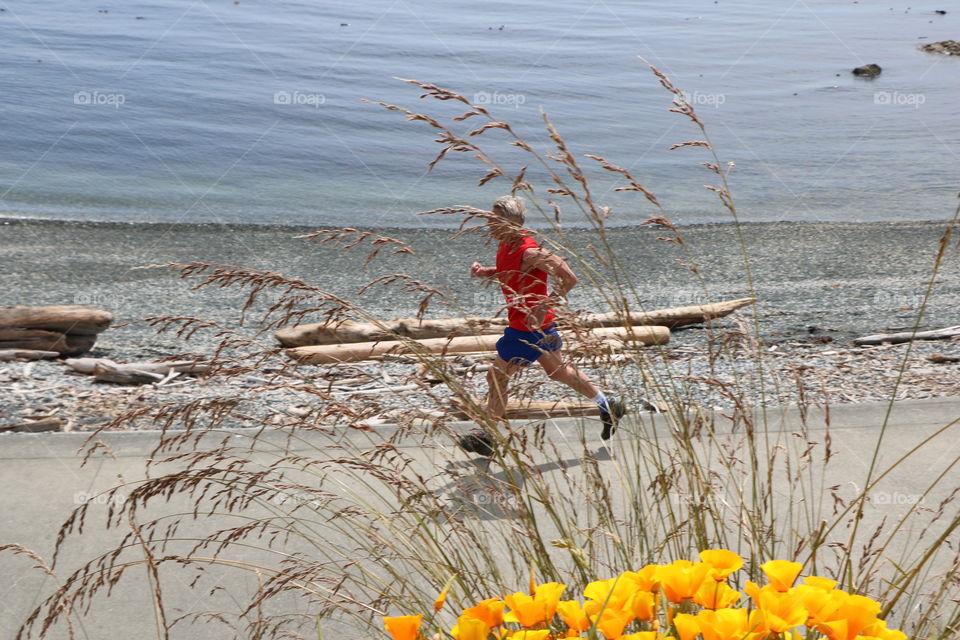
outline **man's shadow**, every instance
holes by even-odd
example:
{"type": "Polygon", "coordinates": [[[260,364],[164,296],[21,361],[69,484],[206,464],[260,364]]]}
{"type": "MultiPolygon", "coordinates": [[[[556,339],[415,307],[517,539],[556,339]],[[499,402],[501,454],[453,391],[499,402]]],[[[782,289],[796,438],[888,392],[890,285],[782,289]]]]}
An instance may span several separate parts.
{"type": "MultiPolygon", "coordinates": [[[[449,463],[446,468],[447,473],[454,478],[445,485],[437,489],[437,493],[445,493],[449,501],[449,510],[444,516],[460,520],[473,519],[484,521],[517,519],[521,517],[521,510],[527,509],[518,497],[523,492],[525,479],[530,473],[543,474],[554,471],[571,469],[582,465],[585,459],[581,456],[567,459],[550,461],[535,465],[529,465],[522,471],[514,467],[502,467],[499,462],[486,458],[477,458],[449,463]]],[[[592,457],[597,461],[608,461],[613,459],[607,446],[602,446],[592,457]]]]}

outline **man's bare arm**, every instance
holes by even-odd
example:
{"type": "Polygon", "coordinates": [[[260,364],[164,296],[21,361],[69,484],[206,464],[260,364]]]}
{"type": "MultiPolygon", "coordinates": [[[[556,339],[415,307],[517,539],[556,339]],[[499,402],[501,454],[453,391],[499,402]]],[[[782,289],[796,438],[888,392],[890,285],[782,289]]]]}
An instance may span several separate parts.
{"type": "Polygon", "coordinates": [[[496,273],[496,267],[492,266],[483,266],[478,262],[474,262],[470,268],[470,276],[477,278],[488,278],[493,277],[496,273]]]}
{"type": "Polygon", "coordinates": [[[532,248],[525,251],[522,259],[521,268],[525,271],[536,269],[543,269],[554,278],[553,289],[551,296],[565,297],[570,290],[578,283],[577,277],[564,260],[555,254],[542,248],[532,248]]]}

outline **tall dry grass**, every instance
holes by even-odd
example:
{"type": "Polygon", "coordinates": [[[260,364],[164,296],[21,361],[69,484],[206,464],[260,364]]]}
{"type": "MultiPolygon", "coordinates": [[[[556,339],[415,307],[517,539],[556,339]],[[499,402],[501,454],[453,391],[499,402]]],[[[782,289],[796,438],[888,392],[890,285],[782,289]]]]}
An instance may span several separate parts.
{"type": "MultiPolygon", "coordinates": [[[[711,375],[684,379],[684,372],[650,367],[651,350],[629,349],[622,358],[589,347],[579,360],[605,368],[617,392],[636,405],[642,395],[661,397],[668,403],[665,416],[632,415],[611,447],[597,447],[595,421],[533,422],[498,431],[496,460],[489,468],[468,459],[454,444],[464,427],[443,416],[445,391],[420,389],[433,405],[403,408],[374,395],[345,395],[293,365],[279,350],[226,332],[212,360],[218,376],[238,377],[272,368],[265,389],[310,395],[311,411],[253,431],[228,431],[236,403],[202,399],[180,406],[157,405],[117,420],[113,427],[148,414],[163,432],[151,457],[151,476],[107,491],[105,515],[80,505],[61,529],[51,568],[85,530],[104,525],[119,533],[115,546],[59,579],[59,587],[27,620],[18,637],[40,636],[65,628],[73,635],[89,604],[106,598],[136,571],[149,582],[157,638],[173,638],[183,626],[203,622],[248,638],[332,637],[382,634],[381,616],[430,610],[436,593],[452,578],[448,607],[427,623],[438,632],[450,627],[458,606],[516,589],[532,573],[541,581],[559,581],[575,592],[591,580],[654,562],[693,557],[697,550],[724,546],[747,558],[747,576],[757,581],[761,562],[795,558],[808,572],[837,578],[846,589],[881,600],[887,620],[918,638],[953,638],[960,623],[957,549],[952,545],[959,522],[952,489],[933,507],[918,501],[889,521],[866,518],[869,495],[931,444],[954,432],[956,420],[891,458],[884,449],[885,421],[868,453],[873,463],[852,495],[835,481],[850,472],[838,467],[829,407],[802,401],[789,428],[781,428],[779,412],[767,399],[780,383],[767,377],[759,315],[753,312],[750,324],[707,331],[704,347],[712,362],[723,357],[749,358],[753,373],[728,384],[711,375]],[[232,606],[176,612],[170,602],[183,593],[229,594],[232,606]],[[717,413],[699,405],[689,384],[712,385],[731,409],[717,413]],[[395,424],[372,427],[367,421],[389,409],[395,424]],[[640,389],[624,373],[629,367],[644,383],[640,389]]],[[[634,275],[610,244],[609,211],[591,188],[581,157],[623,178],[619,190],[638,192],[653,214],[646,220],[686,253],[680,266],[702,280],[701,267],[654,193],[628,170],[601,156],[576,154],[543,113],[550,149],[540,151],[487,109],[449,90],[407,79],[429,99],[461,105],[463,112],[449,122],[396,105],[378,104],[428,128],[441,148],[431,166],[459,153],[472,157],[483,166],[479,184],[503,185],[527,197],[549,229],[538,234],[544,243],[565,254],[592,290],[591,311],[643,311],[634,275]],[[564,240],[566,220],[590,225],[596,240],[582,253],[564,240]],[[506,166],[493,150],[502,145],[525,152],[528,165],[506,166]],[[546,187],[532,184],[530,165],[550,181],[546,187]]],[[[196,286],[242,287],[250,294],[244,312],[265,292],[277,296],[262,323],[266,331],[301,320],[365,320],[386,329],[385,320],[319,286],[273,273],[232,266],[195,263],[170,265],[196,286]]],[[[730,165],[721,160],[700,117],[666,75],[650,67],[672,98],[672,110],[689,120],[699,135],[670,147],[702,150],[715,194],[738,231],[748,293],[756,292],[729,180],[730,165]]],[[[463,403],[474,421],[492,428],[461,374],[472,362],[417,351],[413,359],[463,403]]],[[[315,238],[370,252],[368,262],[383,250],[406,255],[413,273],[419,273],[417,248],[385,236],[348,229],[318,232],[315,238]]],[[[368,285],[396,287],[420,297],[420,315],[445,296],[442,288],[408,274],[390,272],[368,285]]],[[[459,219],[461,233],[472,233],[487,213],[465,206],[425,212],[459,219]]],[[[154,324],[185,336],[211,328],[198,318],[156,318],[154,324]]],[[[925,495],[941,495],[960,457],[949,458],[931,472],[925,495]]],[[[514,395],[531,396],[542,379],[518,381],[514,395]]],[[[934,280],[946,247],[946,238],[931,272],[934,280]]],[[[87,455],[103,453],[94,435],[87,455]]],[[[566,310],[566,320],[575,325],[578,310],[566,310]]]]}

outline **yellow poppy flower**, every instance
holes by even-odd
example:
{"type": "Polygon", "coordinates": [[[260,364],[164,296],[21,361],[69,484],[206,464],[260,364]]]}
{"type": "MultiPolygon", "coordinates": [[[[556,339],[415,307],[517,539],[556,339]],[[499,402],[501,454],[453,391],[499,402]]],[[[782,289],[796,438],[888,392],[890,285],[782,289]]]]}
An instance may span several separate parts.
{"type": "Polygon", "coordinates": [[[740,640],[746,637],[752,629],[747,610],[737,609],[706,610],[699,612],[696,616],[703,640],[740,640]]]}
{"type": "Polygon", "coordinates": [[[833,591],[837,585],[837,581],[817,576],[808,576],[803,580],[806,585],[826,591],[833,591]]]}
{"type": "Polygon", "coordinates": [[[515,640],[548,640],[551,632],[548,630],[520,630],[512,633],[507,637],[515,640]]]}
{"type": "Polygon", "coordinates": [[[587,599],[595,602],[594,614],[602,607],[614,609],[624,609],[631,595],[637,590],[636,581],[632,579],[632,575],[623,574],[618,578],[594,581],[588,584],[584,591],[584,595],[587,599]]]}
{"type": "Polygon", "coordinates": [[[809,614],[808,624],[815,624],[824,623],[838,618],[838,612],[845,602],[849,595],[841,591],[824,590],[819,587],[804,584],[792,589],[794,594],[807,610],[809,614]]]}
{"type": "Polygon", "coordinates": [[[541,603],[536,602],[535,598],[519,592],[504,598],[506,605],[511,609],[503,616],[504,622],[514,622],[519,624],[524,627],[531,627],[545,621],[545,612],[541,603]]]}
{"type": "Polygon", "coordinates": [[[901,631],[897,630],[888,629],[885,621],[878,619],[862,630],[862,635],[866,637],[876,638],[879,640],[907,640],[906,634],[901,631]]]}
{"type": "Polygon", "coordinates": [[[761,613],[764,627],[769,631],[776,633],[784,633],[795,627],[805,623],[809,615],[801,601],[792,594],[770,591],[761,591],[759,609],[761,613]]]}
{"type": "Polygon", "coordinates": [[[882,610],[878,602],[863,596],[846,594],[845,592],[835,591],[836,597],[843,602],[826,621],[817,621],[817,628],[831,640],[854,640],[864,629],[877,622],[876,616],[882,610]]]}
{"type": "Polygon", "coordinates": [[[627,605],[629,609],[638,620],[645,621],[652,621],[656,613],[656,596],[652,593],[645,591],[637,591],[632,596],[627,605]]]}
{"type": "Polygon", "coordinates": [[[447,595],[447,591],[442,591],[435,600],[433,606],[435,613],[440,611],[445,603],[447,595]]]}
{"type": "Polygon", "coordinates": [[[740,569],[743,565],[743,559],[737,554],[724,549],[700,551],[699,556],[702,561],[710,566],[711,570],[711,576],[714,580],[719,581],[726,579],[729,575],[740,569]]]}
{"type": "Polygon", "coordinates": [[[541,585],[537,585],[535,589],[535,595],[531,596],[518,592],[504,598],[506,604],[510,607],[510,611],[503,616],[503,620],[509,622],[516,622],[525,627],[530,627],[550,619],[555,615],[560,596],[565,586],[558,583],[547,583],[541,585]]]}
{"type": "Polygon", "coordinates": [[[658,574],[664,593],[670,602],[679,603],[694,596],[711,570],[710,566],[704,563],[694,563],[684,560],[679,560],[659,568],[658,574]]]}
{"type": "Polygon", "coordinates": [[[406,616],[390,617],[384,618],[385,628],[391,635],[394,640],[415,640],[419,635],[419,628],[424,614],[420,614],[415,616],[410,615],[406,616]]]}
{"type": "Polygon", "coordinates": [[[490,626],[481,620],[465,616],[461,616],[458,620],[458,623],[450,632],[455,640],[487,640],[490,633],[490,626]]]}
{"type": "Polygon", "coordinates": [[[492,628],[497,627],[503,624],[503,609],[507,604],[498,598],[490,598],[482,601],[473,607],[463,610],[461,615],[471,618],[483,621],[488,627],[492,628]]]}
{"type": "Polygon", "coordinates": [[[673,624],[676,631],[679,636],[680,640],[692,640],[701,633],[701,628],[696,616],[681,613],[676,615],[673,620],[673,624]]]}
{"type": "Polygon", "coordinates": [[[544,606],[545,615],[545,619],[548,620],[554,617],[558,603],[562,594],[566,587],[562,584],[552,582],[536,586],[535,599],[544,606]]]}
{"type": "Polygon", "coordinates": [[[562,601],[558,603],[557,612],[568,628],[579,633],[588,629],[591,625],[591,621],[581,605],[578,601],[562,601]]]}
{"type": "Polygon", "coordinates": [[[694,596],[693,599],[695,603],[707,609],[721,609],[726,608],[734,604],[744,595],[730,587],[726,583],[714,581],[707,581],[705,580],[694,596]]]}
{"type": "Polygon", "coordinates": [[[655,592],[659,590],[660,586],[660,580],[658,576],[661,565],[651,564],[643,567],[640,571],[633,573],[634,580],[638,588],[644,591],[655,592]]]}
{"type": "Polygon", "coordinates": [[[767,577],[770,583],[777,591],[784,592],[788,590],[793,584],[802,569],[802,564],[794,562],[779,560],[772,560],[761,565],[761,568],[767,577]]]}
{"type": "Polygon", "coordinates": [[[450,588],[457,575],[453,574],[447,581],[441,590],[434,602],[434,612],[437,613],[441,610],[446,600],[450,588]]]}
{"type": "Polygon", "coordinates": [[[594,618],[594,622],[596,627],[604,636],[608,640],[615,640],[621,636],[626,625],[630,623],[633,619],[632,613],[616,609],[606,608],[600,613],[598,618],[594,618]]]}

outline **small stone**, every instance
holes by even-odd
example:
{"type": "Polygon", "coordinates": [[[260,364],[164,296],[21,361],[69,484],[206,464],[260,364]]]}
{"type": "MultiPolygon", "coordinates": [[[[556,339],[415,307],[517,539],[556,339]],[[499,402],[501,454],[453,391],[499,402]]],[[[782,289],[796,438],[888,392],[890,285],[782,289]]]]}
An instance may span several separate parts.
{"type": "Polygon", "coordinates": [[[920,46],[921,50],[928,53],[934,53],[953,56],[960,56],[960,42],[952,40],[946,40],[925,44],[920,46]]]}
{"type": "Polygon", "coordinates": [[[883,69],[877,64],[869,64],[852,69],[852,74],[862,77],[876,77],[880,75],[883,69]]]}

